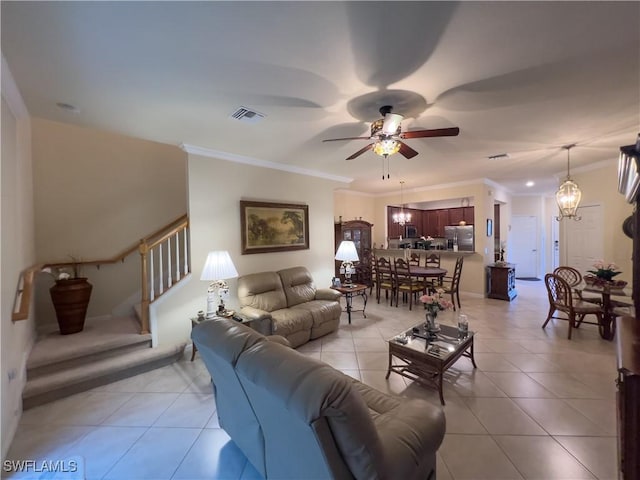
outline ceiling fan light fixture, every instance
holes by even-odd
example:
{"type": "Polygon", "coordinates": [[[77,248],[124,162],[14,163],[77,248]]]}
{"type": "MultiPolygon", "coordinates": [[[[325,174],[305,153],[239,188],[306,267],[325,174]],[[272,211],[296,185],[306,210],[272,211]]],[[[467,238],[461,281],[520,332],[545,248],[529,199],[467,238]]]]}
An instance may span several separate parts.
{"type": "Polygon", "coordinates": [[[382,156],[387,157],[396,153],[400,150],[400,142],[393,139],[382,139],[375,143],[373,150],[375,154],[382,156]]]}
{"type": "Polygon", "coordinates": [[[560,186],[556,194],[556,201],[558,205],[560,214],[556,218],[557,222],[565,218],[573,219],[577,221],[581,220],[581,217],[577,215],[577,210],[579,206],[582,194],[582,193],[577,184],[570,178],[570,162],[569,151],[576,145],[574,144],[563,147],[567,150],[567,176],[565,180],[560,186]]]}

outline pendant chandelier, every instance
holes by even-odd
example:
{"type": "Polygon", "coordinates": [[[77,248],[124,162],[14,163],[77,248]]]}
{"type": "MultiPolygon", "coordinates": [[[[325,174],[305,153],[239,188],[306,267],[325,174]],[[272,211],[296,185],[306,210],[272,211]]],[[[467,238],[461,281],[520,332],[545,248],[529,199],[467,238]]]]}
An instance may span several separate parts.
{"type": "Polygon", "coordinates": [[[582,194],[578,186],[570,177],[570,149],[576,145],[573,144],[562,147],[567,150],[567,176],[565,180],[560,186],[556,194],[556,199],[559,209],[559,214],[556,218],[557,222],[565,218],[569,218],[577,221],[581,220],[581,216],[577,216],[577,209],[578,209],[582,194]]]}
{"type": "Polygon", "coordinates": [[[405,182],[401,181],[400,183],[401,187],[401,208],[400,212],[394,213],[392,217],[393,222],[403,226],[407,223],[410,223],[411,219],[411,214],[404,211],[403,192],[403,186],[405,182]]]}

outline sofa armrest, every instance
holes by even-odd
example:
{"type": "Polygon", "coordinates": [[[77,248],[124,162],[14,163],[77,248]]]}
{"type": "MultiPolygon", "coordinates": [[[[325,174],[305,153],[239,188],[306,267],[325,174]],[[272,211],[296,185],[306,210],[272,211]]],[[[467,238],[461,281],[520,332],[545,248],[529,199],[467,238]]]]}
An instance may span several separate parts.
{"type": "Polygon", "coordinates": [[[252,328],[266,336],[273,334],[273,323],[271,313],[267,311],[248,306],[245,306],[240,308],[240,312],[251,324],[252,328]]]}
{"type": "Polygon", "coordinates": [[[246,317],[250,320],[254,321],[256,320],[271,319],[271,313],[267,311],[252,307],[248,306],[243,306],[240,310],[241,314],[246,317]]]}
{"type": "Polygon", "coordinates": [[[339,301],[340,297],[341,297],[341,293],[335,290],[328,288],[320,288],[316,290],[315,299],[318,300],[326,300],[339,301]]]}
{"type": "Polygon", "coordinates": [[[289,347],[291,347],[291,344],[288,339],[280,335],[268,335],[270,336],[265,337],[270,341],[289,347]]]}

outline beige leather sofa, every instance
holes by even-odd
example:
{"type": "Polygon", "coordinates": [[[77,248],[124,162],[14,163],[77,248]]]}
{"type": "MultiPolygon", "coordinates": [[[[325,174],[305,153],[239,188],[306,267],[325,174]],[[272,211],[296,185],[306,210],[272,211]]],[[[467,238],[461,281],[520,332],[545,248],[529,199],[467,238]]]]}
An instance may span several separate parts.
{"type": "Polygon", "coordinates": [[[380,392],[348,376],[326,364],[279,343],[268,340],[258,332],[230,319],[220,318],[200,323],[192,330],[192,337],[212,378],[219,423],[265,479],[335,479],[392,480],[435,479],[436,455],[445,433],[445,418],[441,407],[420,399],[397,398],[380,392]]]}
{"type": "Polygon", "coordinates": [[[272,322],[272,333],[286,337],[294,348],[314,339],[330,333],[338,328],[342,311],[339,301],[341,293],[328,288],[317,289],[309,271],[304,267],[295,267],[273,272],[263,272],[241,276],[238,280],[238,295],[241,306],[241,313],[250,318],[258,320],[270,318],[272,322]]]}

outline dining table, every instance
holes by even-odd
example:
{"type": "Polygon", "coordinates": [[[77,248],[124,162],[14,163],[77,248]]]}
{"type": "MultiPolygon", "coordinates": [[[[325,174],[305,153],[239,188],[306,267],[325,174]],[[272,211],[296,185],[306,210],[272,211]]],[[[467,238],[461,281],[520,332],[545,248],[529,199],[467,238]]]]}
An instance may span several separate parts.
{"type": "Polygon", "coordinates": [[[606,284],[587,284],[584,280],[573,288],[578,293],[587,292],[600,294],[602,299],[603,321],[599,327],[601,338],[608,340],[613,340],[615,335],[615,320],[618,315],[616,309],[624,308],[631,305],[632,301],[632,290],[630,287],[616,288],[606,284]]]}
{"type": "Polygon", "coordinates": [[[442,278],[447,274],[447,270],[442,268],[436,267],[432,267],[416,266],[410,265],[410,274],[425,281],[429,279],[436,279],[438,284],[442,284],[442,278]]]}

